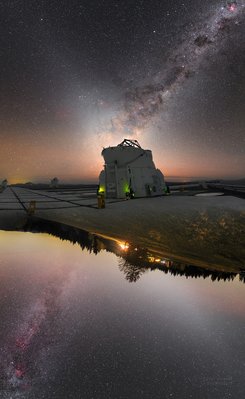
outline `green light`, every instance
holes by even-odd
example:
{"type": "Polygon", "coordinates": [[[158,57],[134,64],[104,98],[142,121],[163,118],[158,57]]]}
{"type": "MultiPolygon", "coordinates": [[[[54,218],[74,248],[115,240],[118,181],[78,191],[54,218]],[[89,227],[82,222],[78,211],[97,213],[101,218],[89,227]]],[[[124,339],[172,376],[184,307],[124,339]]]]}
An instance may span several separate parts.
{"type": "Polygon", "coordinates": [[[125,194],[130,193],[130,191],[129,184],[126,182],[123,187],[123,192],[124,190],[125,194]]]}

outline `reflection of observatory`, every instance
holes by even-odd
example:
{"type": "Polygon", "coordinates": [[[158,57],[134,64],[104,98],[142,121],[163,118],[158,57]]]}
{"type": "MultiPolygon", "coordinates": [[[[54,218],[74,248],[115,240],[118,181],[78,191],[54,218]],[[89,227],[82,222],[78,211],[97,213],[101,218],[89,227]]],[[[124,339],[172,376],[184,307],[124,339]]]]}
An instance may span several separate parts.
{"type": "Polygon", "coordinates": [[[161,195],[164,193],[165,187],[164,177],[160,170],[156,169],[152,157],[152,151],[142,149],[137,141],[125,139],[122,143],[115,147],[104,148],[102,152],[105,162],[104,169],[100,174],[99,181],[100,185],[99,192],[105,192],[107,198],[145,197],[161,195]]]}

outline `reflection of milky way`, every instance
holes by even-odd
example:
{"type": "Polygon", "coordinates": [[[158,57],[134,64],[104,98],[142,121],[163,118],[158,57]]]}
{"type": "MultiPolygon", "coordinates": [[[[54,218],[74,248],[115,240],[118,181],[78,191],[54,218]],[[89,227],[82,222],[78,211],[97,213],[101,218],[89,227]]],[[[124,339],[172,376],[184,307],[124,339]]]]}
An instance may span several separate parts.
{"type": "Polygon", "coordinates": [[[58,309],[57,299],[60,293],[56,288],[52,287],[44,292],[43,296],[36,301],[30,308],[22,324],[9,340],[9,342],[2,352],[1,367],[0,365],[1,375],[1,384],[6,398],[21,397],[25,398],[31,388],[33,380],[42,370],[38,370],[38,355],[41,350],[47,349],[50,342],[55,319],[58,309]]]}
{"type": "Polygon", "coordinates": [[[214,55],[219,50],[226,39],[236,34],[236,27],[240,25],[244,16],[245,6],[244,0],[243,2],[229,2],[224,6],[220,7],[203,23],[198,26],[196,25],[192,32],[186,32],[181,45],[177,49],[173,50],[171,55],[166,63],[164,63],[164,71],[162,71],[154,78],[154,83],[146,86],[134,88],[126,93],[124,111],[112,120],[111,132],[117,131],[126,132],[137,135],[138,129],[144,128],[151,119],[161,110],[164,103],[169,95],[173,94],[174,90],[185,81],[193,76],[196,72],[201,63],[207,62],[208,54],[214,55]]]}

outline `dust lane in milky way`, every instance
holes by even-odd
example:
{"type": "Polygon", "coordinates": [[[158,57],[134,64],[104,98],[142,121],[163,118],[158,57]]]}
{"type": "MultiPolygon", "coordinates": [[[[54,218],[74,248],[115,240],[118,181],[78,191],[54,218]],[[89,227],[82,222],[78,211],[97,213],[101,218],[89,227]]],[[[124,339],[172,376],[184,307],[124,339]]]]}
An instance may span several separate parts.
{"type": "Polygon", "coordinates": [[[141,0],[120,2],[115,0],[109,0],[106,4],[95,1],[80,2],[73,0],[66,4],[44,0],[35,5],[30,1],[25,4],[12,0],[2,6],[3,23],[0,29],[3,40],[2,50],[4,54],[0,61],[1,75],[0,114],[1,159],[0,178],[8,177],[9,181],[46,180],[56,174],[64,181],[89,181],[96,180],[103,163],[100,153],[103,146],[118,144],[126,137],[138,139],[143,147],[152,149],[156,164],[167,176],[220,177],[239,178],[244,177],[245,74],[243,66],[245,61],[245,4],[244,0],[231,2],[194,0],[184,1],[178,0],[171,4],[159,0],[151,1],[141,0]]]}

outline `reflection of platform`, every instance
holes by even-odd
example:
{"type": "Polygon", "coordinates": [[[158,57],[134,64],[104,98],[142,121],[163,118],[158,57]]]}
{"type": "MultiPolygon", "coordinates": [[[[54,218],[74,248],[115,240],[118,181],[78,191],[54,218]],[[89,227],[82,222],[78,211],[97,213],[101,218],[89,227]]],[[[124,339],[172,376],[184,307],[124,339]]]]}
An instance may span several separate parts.
{"type": "MultiPolygon", "coordinates": [[[[82,249],[86,248],[90,252],[97,254],[103,250],[114,253],[119,259],[119,268],[124,274],[126,279],[130,282],[136,282],[147,270],[158,270],[175,275],[179,275],[194,278],[201,277],[205,278],[210,277],[212,281],[221,280],[233,280],[238,274],[238,270],[232,265],[225,270],[215,267],[213,267],[208,264],[204,267],[199,267],[195,265],[187,264],[163,257],[158,254],[150,253],[147,248],[140,248],[136,241],[131,243],[108,239],[97,234],[95,235],[80,229],[55,222],[47,221],[34,217],[24,226],[24,231],[38,233],[47,233],[64,240],[79,244],[82,249]]],[[[239,279],[245,283],[245,276],[244,272],[239,272],[239,279]]]]}
{"type": "Polygon", "coordinates": [[[164,254],[177,260],[185,260],[198,266],[209,263],[221,267],[233,266],[240,269],[245,267],[245,235],[244,228],[245,203],[243,199],[230,196],[209,197],[182,195],[135,199],[127,201],[123,200],[106,201],[106,209],[98,209],[96,193],[92,190],[61,190],[30,190],[16,187],[6,189],[0,196],[0,229],[10,229],[19,228],[28,217],[28,209],[31,201],[35,201],[35,216],[46,220],[55,221],[102,235],[125,241],[134,241],[136,237],[139,245],[164,254]]]}

